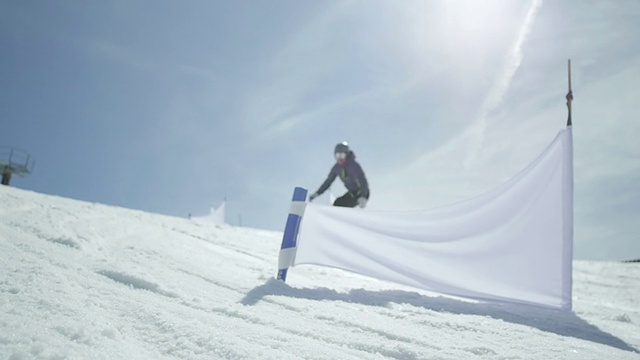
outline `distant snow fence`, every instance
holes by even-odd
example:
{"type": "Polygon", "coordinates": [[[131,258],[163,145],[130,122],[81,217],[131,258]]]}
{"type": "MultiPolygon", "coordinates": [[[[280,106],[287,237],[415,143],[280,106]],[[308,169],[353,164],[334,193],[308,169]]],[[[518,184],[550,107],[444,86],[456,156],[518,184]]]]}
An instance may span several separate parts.
{"type": "Polygon", "coordinates": [[[222,225],[226,224],[225,218],[226,198],[217,208],[211,207],[208,215],[198,216],[190,216],[190,219],[195,222],[203,224],[222,225]]]}
{"type": "Polygon", "coordinates": [[[297,265],[308,264],[332,267],[380,279],[440,293],[480,300],[532,305],[565,310],[571,310],[573,239],[573,151],[571,126],[567,125],[535,161],[506,183],[483,195],[461,203],[432,210],[404,212],[361,211],[306,202],[307,189],[295,187],[279,255],[277,279],[285,281],[288,269],[297,265]]]}

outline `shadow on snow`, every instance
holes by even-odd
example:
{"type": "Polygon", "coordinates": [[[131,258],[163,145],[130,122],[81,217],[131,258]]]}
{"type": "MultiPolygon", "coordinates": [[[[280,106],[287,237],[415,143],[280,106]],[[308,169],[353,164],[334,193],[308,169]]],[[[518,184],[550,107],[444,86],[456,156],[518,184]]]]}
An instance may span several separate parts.
{"type": "Polygon", "coordinates": [[[486,316],[512,323],[533,327],[543,331],[576,338],[611,346],[622,350],[640,353],[637,349],[629,345],[619,338],[604,332],[595,326],[578,317],[575,313],[541,308],[533,306],[495,303],[476,303],[463,301],[445,297],[431,297],[412,292],[397,290],[369,291],[362,289],[354,289],[346,293],[340,293],[334,290],[326,288],[302,289],[291,287],[282,281],[271,279],[264,284],[256,287],[250,291],[246,295],[240,302],[245,305],[253,305],[260,301],[263,297],[273,295],[312,300],[318,300],[341,301],[372,306],[387,306],[391,303],[406,304],[438,312],[456,314],[486,316]]]}

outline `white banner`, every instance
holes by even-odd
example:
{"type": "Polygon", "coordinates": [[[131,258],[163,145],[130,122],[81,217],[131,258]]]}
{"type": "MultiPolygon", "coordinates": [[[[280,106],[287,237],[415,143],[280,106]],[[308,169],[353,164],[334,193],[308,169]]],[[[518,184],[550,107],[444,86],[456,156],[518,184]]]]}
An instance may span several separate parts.
{"type": "Polygon", "coordinates": [[[375,212],[313,204],[308,204],[301,222],[294,265],[313,264],[337,268],[377,278],[441,293],[477,299],[529,304],[569,310],[571,306],[573,226],[573,171],[571,126],[560,132],[552,144],[528,167],[508,182],[488,193],[465,202],[433,210],[405,212],[375,212]]]}
{"type": "Polygon", "coordinates": [[[225,223],[225,210],[226,200],[217,209],[212,207],[211,206],[210,212],[208,215],[196,217],[192,217],[191,219],[196,222],[205,224],[224,225],[225,223]]]}

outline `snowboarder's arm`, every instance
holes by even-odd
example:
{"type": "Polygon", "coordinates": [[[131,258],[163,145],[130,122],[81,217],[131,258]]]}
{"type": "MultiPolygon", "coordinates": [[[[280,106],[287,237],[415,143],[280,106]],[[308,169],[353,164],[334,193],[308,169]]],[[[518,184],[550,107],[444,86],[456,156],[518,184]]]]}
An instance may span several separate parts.
{"type": "Polygon", "coordinates": [[[323,183],[316,192],[317,196],[325,192],[331,185],[337,176],[337,174],[332,170],[325,181],[323,183]]]}

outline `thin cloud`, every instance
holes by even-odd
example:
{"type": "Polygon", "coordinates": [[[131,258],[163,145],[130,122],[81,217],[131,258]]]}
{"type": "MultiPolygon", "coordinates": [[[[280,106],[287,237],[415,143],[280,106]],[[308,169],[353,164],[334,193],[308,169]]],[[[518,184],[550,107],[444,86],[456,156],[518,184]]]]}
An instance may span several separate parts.
{"type": "Polygon", "coordinates": [[[491,154],[502,151],[505,144],[498,142],[486,143],[485,134],[491,115],[500,108],[524,56],[523,49],[532,27],[543,1],[537,0],[531,3],[517,36],[505,60],[505,66],[479,108],[479,115],[472,124],[439,147],[416,158],[411,162],[399,165],[392,177],[382,176],[382,187],[392,187],[398,177],[413,183],[410,194],[395,194],[391,197],[382,194],[371,201],[372,207],[385,208],[420,208],[440,206],[467,199],[488,190],[504,179],[486,175],[492,171],[486,164],[491,161],[491,154]]]}
{"type": "Polygon", "coordinates": [[[136,53],[136,52],[114,43],[102,40],[93,42],[89,46],[90,50],[101,57],[115,61],[125,65],[133,67],[139,70],[151,70],[156,68],[159,66],[154,62],[147,58],[136,53]]]}
{"type": "Polygon", "coordinates": [[[469,150],[469,154],[465,161],[465,167],[469,168],[476,163],[477,155],[482,147],[485,139],[484,135],[487,125],[487,119],[492,112],[501,105],[512,81],[522,61],[524,55],[523,50],[524,44],[535,22],[536,16],[543,2],[542,0],[534,0],[531,4],[517,38],[511,51],[507,57],[506,66],[502,75],[496,82],[483,104],[480,110],[480,115],[474,127],[475,135],[473,141],[473,145],[469,150]]]}
{"type": "Polygon", "coordinates": [[[313,88],[320,80],[334,69],[335,65],[331,63],[330,56],[319,60],[316,56],[323,53],[322,48],[330,44],[331,24],[339,14],[335,13],[343,6],[328,9],[308,21],[305,27],[295,32],[282,48],[275,52],[271,58],[266,62],[263,71],[265,79],[255,84],[254,90],[246,96],[244,101],[245,105],[242,117],[245,129],[251,132],[255,130],[262,132],[271,128],[278,128],[285,129],[291,126],[291,115],[300,112],[299,105],[303,100],[303,96],[313,88]],[[322,62],[323,66],[315,66],[322,62]]]}

